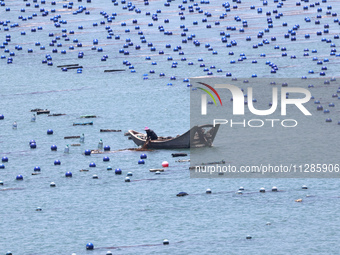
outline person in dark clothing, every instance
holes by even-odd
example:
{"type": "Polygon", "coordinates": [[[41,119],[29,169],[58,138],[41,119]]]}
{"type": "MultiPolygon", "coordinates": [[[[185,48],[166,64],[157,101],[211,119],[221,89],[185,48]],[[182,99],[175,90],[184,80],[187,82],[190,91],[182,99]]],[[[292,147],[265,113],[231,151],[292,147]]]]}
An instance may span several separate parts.
{"type": "Polygon", "coordinates": [[[145,130],[147,134],[147,139],[153,140],[157,140],[158,138],[158,137],[155,132],[147,127],[145,127],[145,130]]]}

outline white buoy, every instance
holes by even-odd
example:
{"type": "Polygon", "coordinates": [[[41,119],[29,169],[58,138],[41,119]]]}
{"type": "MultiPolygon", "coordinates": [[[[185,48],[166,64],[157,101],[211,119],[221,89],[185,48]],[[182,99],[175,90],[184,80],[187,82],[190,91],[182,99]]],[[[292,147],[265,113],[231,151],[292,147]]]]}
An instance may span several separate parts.
{"type": "Polygon", "coordinates": [[[265,193],[265,188],[261,187],[263,188],[260,188],[259,192],[264,193],[265,193]]]}
{"type": "Polygon", "coordinates": [[[304,186],[303,184],[302,189],[308,189],[308,188],[305,184],[304,186]]]}
{"type": "Polygon", "coordinates": [[[4,184],[3,181],[0,181],[0,185],[2,186],[4,184]]]}
{"type": "Polygon", "coordinates": [[[56,184],[53,182],[51,182],[50,185],[50,187],[56,187],[56,184]]]}
{"type": "Polygon", "coordinates": [[[112,252],[111,251],[107,251],[106,255],[112,255],[112,252]]]}
{"type": "Polygon", "coordinates": [[[95,176],[94,174],[92,178],[94,179],[98,179],[98,177],[95,173],[95,176]]]}
{"type": "Polygon", "coordinates": [[[12,128],[15,129],[17,129],[17,122],[15,120],[13,124],[12,123],[12,128]]]}
{"type": "Polygon", "coordinates": [[[36,115],[34,113],[31,118],[31,122],[35,122],[36,120],[36,115]]]}
{"type": "Polygon", "coordinates": [[[98,144],[98,149],[101,150],[103,149],[103,142],[101,138],[98,144]]]}
{"type": "Polygon", "coordinates": [[[271,222],[267,222],[266,225],[271,225],[271,222]]]}
{"type": "Polygon", "coordinates": [[[130,182],[130,178],[128,177],[126,177],[125,180],[125,182],[130,182]]]}
{"type": "Polygon", "coordinates": [[[240,190],[238,190],[237,193],[238,195],[242,195],[244,193],[240,190]]]}
{"type": "Polygon", "coordinates": [[[69,145],[66,145],[64,149],[64,153],[69,153],[69,145]]]}
{"type": "Polygon", "coordinates": [[[273,192],[277,192],[278,190],[276,186],[273,186],[272,189],[273,192]]]}
{"type": "Polygon", "coordinates": [[[211,194],[212,193],[211,189],[208,188],[206,191],[206,194],[211,194]]]}
{"type": "Polygon", "coordinates": [[[85,137],[84,132],[80,137],[80,138],[79,142],[82,143],[84,143],[85,137]]]}
{"type": "Polygon", "coordinates": [[[71,255],[76,255],[76,253],[72,253],[71,255]]]}
{"type": "Polygon", "coordinates": [[[160,171],[156,171],[155,173],[156,175],[160,175],[162,173],[160,171]]]}
{"type": "Polygon", "coordinates": [[[169,240],[168,239],[164,239],[163,241],[163,245],[169,245],[169,240]]]}
{"type": "Polygon", "coordinates": [[[42,208],[38,207],[37,206],[36,211],[42,211],[42,208]]]}
{"type": "Polygon", "coordinates": [[[238,189],[242,191],[245,189],[242,187],[242,186],[238,189]]]}
{"type": "Polygon", "coordinates": [[[252,238],[249,234],[248,236],[247,234],[246,239],[252,239],[252,238]]]}

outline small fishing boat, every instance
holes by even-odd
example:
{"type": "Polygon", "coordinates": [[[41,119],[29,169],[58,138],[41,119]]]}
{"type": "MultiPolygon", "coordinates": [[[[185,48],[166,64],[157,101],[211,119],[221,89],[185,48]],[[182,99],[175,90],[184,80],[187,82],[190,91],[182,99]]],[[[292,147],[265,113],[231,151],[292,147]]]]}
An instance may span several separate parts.
{"type": "Polygon", "coordinates": [[[80,116],[80,118],[95,118],[98,116],[94,115],[84,115],[80,116]]]}
{"type": "Polygon", "coordinates": [[[55,113],[53,114],[48,114],[48,117],[61,116],[63,116],[67,114],[59,113],[55,113]]]}
{"type": "MultiPolygon", "coordinates": [[[[181,135],[174,137],[160,137],[156,140],[151,140],[146,144],[147,148],[158,149],[173,149],[186,148],[195,147],[193,148],[202,147],[211,147],[213,143],[215,137],[219,128],[219,124],[214,126],[211,124],[206,124],[208,125],[195,126],[188,131],[181,135]]],[[[141,146],[145,145],[146,141],[146,134],[138,132],[133,130],[129,130],[130,137],[136,145],[141,146]]]]}
{"type": "Polygon", "coordinates": [[[39,110],[41,111],[36,111],[37,115],[44,114],[48,114],[51,112],[48,110],[39,110]]]}
{"type": "Polygon", "coordinates": [[[77,123],[73,123],[73,126],[84,125],[93,125],[93,124],[92,120],[91,122],[77,123]]]}
{"type": "Polygon", "coordinates": [[[121,130],[107,129],[100,129],[100,132],[121,132],[121,130]]]}

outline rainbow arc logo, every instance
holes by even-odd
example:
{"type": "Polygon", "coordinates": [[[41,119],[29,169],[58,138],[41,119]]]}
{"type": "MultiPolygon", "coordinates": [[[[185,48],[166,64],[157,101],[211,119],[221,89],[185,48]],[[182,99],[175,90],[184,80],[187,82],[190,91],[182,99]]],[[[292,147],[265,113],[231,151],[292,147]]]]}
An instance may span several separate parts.
{"type": "MultiPolygon", "coordinates": [[[[205,86],[211,90],[217,97],[222,107],[222,102],[220,97],[216,90],[211,86],[205,83],[199,82],[198,83],[205,86]]],[[[217,105],[217,103],[214,96],[213,95],[210,91],[204,88],[198,87],[197,88],[201,90],[202,90],[208,94],[212,99],[215,105],[217,105]]]]}

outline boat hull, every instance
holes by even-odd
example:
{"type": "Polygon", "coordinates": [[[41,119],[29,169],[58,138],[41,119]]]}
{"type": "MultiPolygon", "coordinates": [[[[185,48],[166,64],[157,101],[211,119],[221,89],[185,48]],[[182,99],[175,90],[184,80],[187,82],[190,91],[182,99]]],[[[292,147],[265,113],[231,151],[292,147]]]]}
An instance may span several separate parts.
{"type": "MultiPolygon", "coordinates": [[[[165,138],[161,137],[157,140],[152,140],[147,144],[147,148],[154,149],[181,149],[195,147],[208,147],[212,146],[212,144],[218,130],[219,126],[218,124],[215,128],[211,125],[203,125],[201,126],[196,126],[191,129],[185,133],[172,138],[165,138]],[[209,129],[209,131],[205,131],[205,129],[209,129]]],[[[130,130],[128,132],[131,138],[137,146],[143,146],[146,141],[146,134],[137,132],[138,131],[130,130]]]]}

